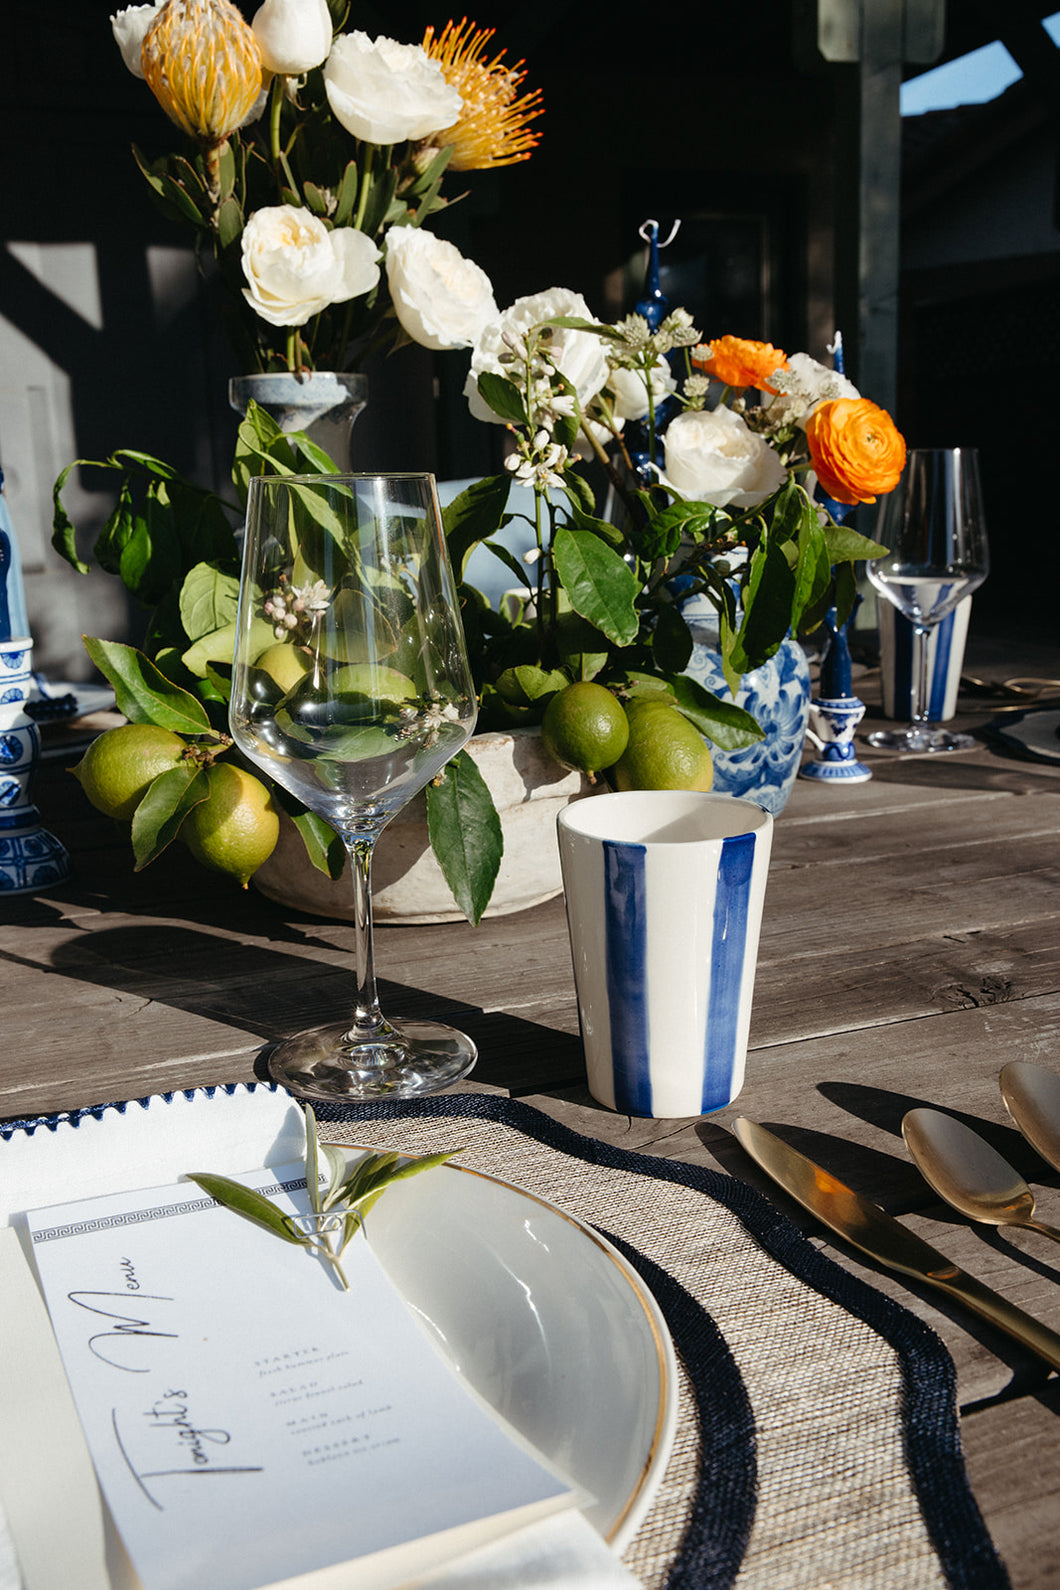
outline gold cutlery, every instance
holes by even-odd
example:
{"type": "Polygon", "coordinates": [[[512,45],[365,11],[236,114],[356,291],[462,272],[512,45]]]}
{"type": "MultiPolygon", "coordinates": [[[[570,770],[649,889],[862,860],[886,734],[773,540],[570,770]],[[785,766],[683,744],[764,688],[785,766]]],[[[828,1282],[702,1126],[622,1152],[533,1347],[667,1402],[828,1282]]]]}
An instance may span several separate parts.
{"type": "Polygon", "coordinates": [[[870,1200],[857,1193],[762,1126],[740,1117],[732,1125],[738,1141],[772,1179],[828,1227],[873,1259],[892,1270],[927,1283],[1003,1331],[1055,1369],[1060,1369],[1060,1335],[962,1270],[870,1200]]]}
{"type": "Polygon", "coordinates": [[[902,1120],[902,1134],[912,1158],[929,1184],[946,1202],[973,1220],[998,1226],[1009,1225],[1033,1230],[1060,1242],[1060,1230],[1034,1217],[1035,1195],[1016,1169],[977,1133],[947,1113],[920,1106],[908,1112],[902,1120]]]}
{"type": "Polygon", "coordinates": [[[1000,1072],[999,1082],[1003,1099],[1009,1114],[1024,1136],[1047,1162],[1055,1168],[1060,1170],[1060,1075],[1043,1067],[1028,1062],[1014,1061],[1006,1064],[1000,1072]]]}

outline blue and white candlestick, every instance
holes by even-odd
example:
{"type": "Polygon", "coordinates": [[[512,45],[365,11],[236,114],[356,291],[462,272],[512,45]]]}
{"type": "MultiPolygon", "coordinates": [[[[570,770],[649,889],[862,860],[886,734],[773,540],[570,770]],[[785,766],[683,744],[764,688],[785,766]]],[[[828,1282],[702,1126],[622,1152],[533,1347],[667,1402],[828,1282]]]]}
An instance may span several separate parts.
{"type": "Polygon", "coordinates": [[[828,643],[821,662],[818,696],[810,701],[807,737],[818,750],[818,755],[801,766],[799,777],[826,782],[843,783],[864,782],[872,778],[872,770],[858,759],[853,741],[855,731],[866,710],[863,702],[851,692],[851,662],[846,632],[849,619],[842,625],[836,625],[836,611],[833,607],[829,612],[823,626],[828,633],[828,643]]]}

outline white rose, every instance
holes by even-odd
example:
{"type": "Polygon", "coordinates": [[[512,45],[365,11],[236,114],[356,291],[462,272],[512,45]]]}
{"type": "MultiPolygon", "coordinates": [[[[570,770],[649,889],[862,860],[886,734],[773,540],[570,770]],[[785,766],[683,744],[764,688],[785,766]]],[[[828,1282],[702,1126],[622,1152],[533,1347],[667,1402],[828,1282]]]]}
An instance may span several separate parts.
{"type": "Polygon", "coordinates": [[[327,57],[332,45],[333,32],[331,19],[326,0],[265,0],[253,17],[251,26],[261,51],[263,66],[273,74],[300,75],[320,65],[327,57]]]}
{"type": "Polygon", "coordinates": [[[463,105],[462,95],[448,84],[438,63],[419,45],[405,45],[383,36],[373,41],[364,32],[354,31],[336,38],[324,67],[325,86],[330,107],[342,126],[356,138],[379,146],[426,138],[429,133],[452,126],[459,118],[463,105]]]}
{"type": "Polygon", "coordinates": [[[771,423],[778,425],[791,423],[802,425],[820,403],[836,398],[859,398],[860,392],[845,376],[815,360],[805,353],[790,355],[787,369],[778,371],[771,382],[778,388],[778,396],[763,398],[771,423]]]}
{"type": "Polygon", "coordinates": [[[413,226],[391,226],[384,238],[386,271],[394,310],[403,329],[417,343],[434,351],[471,346],[487,323],[498,314],[489,277],[476,263],[464,258],[454,245],[413,226]]]}
{"type": "Polygon", "coordinates": [[[243,294],[259,316],[274,326],[300,326],[332,304],[369,292],[379,280],[379,250],[367,235],[350,227],[330,230],[308,210],[287,206],[258,209],[248,220],[242,239],[242,265],[248,285],[243,294]]]}
{"type": "Polygon", "coordinates": [[[144,36],[160,11],[163,0],[155,4],[146,4],[126,7],[110,17],[113,33],[126,67],[136,77],[142,79],[143,75],[140,60],[144,36]]]}
{"type": "MultiPolygon", "coordinates": [[[[514,368],[501,357],[509,353],[512,339],[520,339],[535,326],[556,317],[571,316],[593,321],[593,317],[583,297],[568,289],[554,288],[545,292],[521,298],[485,327],[475,345],[465,391],[473,417],[484,420],[505,423],[481,399],[477,386],[478,376],[487,370],[512,378],[514,368]]],[[[607,382],[608,365],[600,340],[592,333],[556,327],[549,347],[551,355],[559,369],[575,388],[580,405],[584,408],[607,382]]]]}
{"type": "MultiPolygon", "coordinates": [[[[640,372],[622,366],[611,369],[607,384],[615,399],[614,411],[617,419],[635,421],[645,418],[649,411],[648,395],[643,378],[640,372]]],[[[660,357],[651,373],[651,385],[653,404],[656,409],[669,394],[676,390],[676,384],[667,361],[660,357]]]]}
{"type": "Polygon", "coordinates": [[[728,408],[721,407],[713,411],[683,411],[669,424],[665,436],[665,481],[686,499],[711,503],[717,507],[749,507],[757,505],[778,489],[785,479],[785,469],[771,447],[728,408]]]}

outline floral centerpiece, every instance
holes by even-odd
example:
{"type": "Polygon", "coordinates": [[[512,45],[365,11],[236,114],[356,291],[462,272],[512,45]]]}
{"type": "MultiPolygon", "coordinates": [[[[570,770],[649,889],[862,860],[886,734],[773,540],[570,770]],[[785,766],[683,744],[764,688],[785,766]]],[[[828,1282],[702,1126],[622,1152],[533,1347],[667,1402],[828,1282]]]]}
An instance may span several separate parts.
{"type": "MultiPolygon", "coordinates": [[[[503,471],[470,486],[444,514],[485,728],[537,724],[557,761],[625,788],[663,780],[696,788],[710,785],[709,743],[730,749],[762,737],[748,713],[704,689],[685,673],[694,642],[682,609],[689,597],[706,595],[719,614],[721,660],[730,691],[792,632],[812,631],[834,605],[842,622],[854,599],[853,563],[883,550],[841,522],[842,506],[871,501],[897,484],[906,448],[890,417],[835,371],[805,355],[726,335],[706,341],[685,310],[601,324],[578,293],[557,287],[497,310],[485,272],[423,232],[441,170],[459,155],[458,120],[445,130],[432,69],[429,120],[386,125],[387,153],[372,156],[376,124],[355,123],[361,156],[352,174],[315,117],[343,117],[361,81],[346,57],[387,62],[391,97],[418,102],[425,60],[444,73],[465,70],[487,110],[468,146],[483,152],[482,126],[502,127],[497,104],[507,105],[515,142],[491,146],[500,159],[524,157],[536,103],[518,99],[519,76],[479,62],[482,36],[464,24],[420,45],[406,81],[393,74],[394,45],[353,35],[332,38],[323,66],[279,51],[280,22],[317,12],[324,46],[323,0],[266,0],[250,33],[264,33],[276,72],[267,94],[268,135],[245,132],[261,94],[250,73],[233,127],[212,111],[186,120],[202,148],[188,170],[143,167],[167,203],[180,189],[230,265],[237,239],[260,358],[303,368],[327,344],[347,357],[356,340],[395,332],[428,347],[470,346],[467,398],[476,417],[507,428],[503,471]],[[290,217],[257,225],[246,196],[261,164],[339,249],[321,275],[332,285],[313,297],[301,272],[312,251],[290,217]],[[350,315],[322,302],[364,247],[334,241],[345,227],[378,237],[390,292],[381,310],[381,279],[350,315]],[[471,553],[483,545],[504,561],[517,585],[497,609],[463,579],[471,553]],[[495,537],[512,518],[511,485],[532,488],[529,560],[516,559],[495,537]],[[322,143],[335,163],[333,185],[289,184],[295,151],[322,143]],[[314,111],[283,136],[291,104],[314,111]]],[[[234,529],[253,473],[332,472],[336,466],[303,433],[285,434],[253,403],[238,432],[231,504],[186,480],[161,461],[125,449],[96,465],[120,473],[119,501],[93,549],[102,568],[119,576],[150,613],[143,649],[91,638],[85,643],[131,724],[101,737],[86,755],[81,781],[100,807],[130,821],[137,867],[180,836],[200,859],[245,881],[276,844],[277,803],[294,819],[313,865],[337,875],[343,849],[327,825],[239,764],[227,732],[227,693],[239,575],[234,529]]],[[[459,907],[476,922],[489,902],[503,847],[501,827],[474,760],[462,752],[426,792],[431,843],[459,907]]],[[[224,12],[228,0],[172,0],[131,11],[157,13],[141,37],[140,59],[150,84],[154,30],[224,12]]],[[[261,650],[298,638],[313,592],[290,591],[261,650]]],[[[72,464],[56,482],[54,546],[85,572],[61,494],[72,464]]],[[[221,56],[209,56],[219,86],[228,81],[221,56]]],[[[173,65],[160,78],[171,93],[180,69],[173,65]]]]}
{"type": "Polygon", "coordinates": [[[214,260],[228,292],[228,327],[246,372],[358,369],[368,352],[415,338],[438,350],[469,345],[495,309],[488,279],[450,244],[422,229],[449,203],[441,191],[447,174],[506,166],[528,159],[539,137],[530,124],[543,112],[539,92],[521,92],[525,74],[498,55],[486,58],[493,31],[468,22],[427,28],[422,44],[407,44],[343,27],[347,0],[265,0],[249,22],[230,0],[161,0],[120,10],[111,21],[126,66],[144,82],[186,139],[186,149],[151,159],[135,148],[135,159],[164,213],[195,230],[199,250],[214,260]],[[460,286],[460,312],[441,323],[420,302],[407,328],[405,280],[433,272],[460,286]]]}

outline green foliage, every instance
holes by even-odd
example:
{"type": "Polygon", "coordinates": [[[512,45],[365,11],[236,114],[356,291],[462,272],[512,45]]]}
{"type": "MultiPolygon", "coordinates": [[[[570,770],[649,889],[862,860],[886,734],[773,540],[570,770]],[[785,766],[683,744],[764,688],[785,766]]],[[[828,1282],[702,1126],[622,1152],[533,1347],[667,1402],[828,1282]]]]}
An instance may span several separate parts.
{"type": "Polygon", "coordinates": [[[462,750],[426,790],[428,828],[431,844],[455,900],[469,921],[477,925],[490,899],[503,852],[503,842],[500,821],[488,789],[472,758],[462,750]]]}
{"type": "Polygon", "coordinates": [[[287,1243],[299,1246],[330,1269],[345,1291],[350,1289],[341,1264],[342,1253],[363,1225],[366,1215],[387,1189],[395,1183],[443,1165],[462,1150],[457,1149],[411,1159],[401,1159],[395,1152],[367,1153],[349,1164],[340,1148],[319,1142],[314,1112],[306,1106],[306,1186],[311,1212],[309,1216],[291,1216],[261,1193],[230,1178],[208,1172],[188,1173],[188,1177],[218,1204],[287,1243]],[[321,1159],[327,1168],[322,1172],[321,1159]]]}

